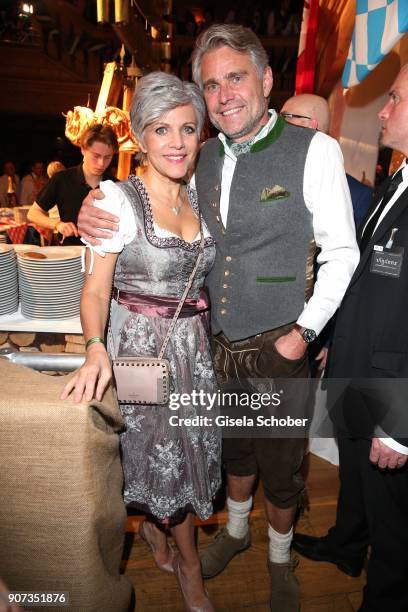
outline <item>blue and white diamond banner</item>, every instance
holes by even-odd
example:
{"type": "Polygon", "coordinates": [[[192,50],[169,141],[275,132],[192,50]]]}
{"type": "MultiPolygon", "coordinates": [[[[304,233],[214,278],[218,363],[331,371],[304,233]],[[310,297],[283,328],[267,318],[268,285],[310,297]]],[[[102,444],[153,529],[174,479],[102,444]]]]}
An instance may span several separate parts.
{"type": "Polygon", "coordinates": [[[360,83],[375,66],[388,54],[404,33],[408,31],[408,0],[356,0],[356,20],[349,52],[342,77],[343,87],[347,88],[360,83]]]}

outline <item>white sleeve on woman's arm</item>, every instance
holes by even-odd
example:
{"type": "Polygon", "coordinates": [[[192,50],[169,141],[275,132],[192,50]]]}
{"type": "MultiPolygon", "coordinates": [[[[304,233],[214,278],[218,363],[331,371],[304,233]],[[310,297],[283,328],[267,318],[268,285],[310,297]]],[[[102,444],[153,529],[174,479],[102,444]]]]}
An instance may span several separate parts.
{"type": "MultiPolygon", "coordinates": [[[[106,196],[100,200],[95,200],[95,205],[102,209],[119,217],[119,230],[113,234],[111,238],[100,238],[101,244],[95,246],[91,245],[85,240],[81,238],[86,247],[90,249],[91,255],[91,264],[87,273],[92,274],[94,252],[103,257],[108,253],[118,253],[122,251],[125,245],[129,244],[133,239],[136,233],[136,223],[132,207],[122,190],[112,181],[108,180],[100,183],[99,187],[106,196]]],[[[83,254],[83,260],[82,271],[85,272],[85,259],[83,254]]]]}
{"type": "Polygon", "coordinates": [[[95,248],[103,252],[120,252],[126,244],[129,244],[134,237],[136,232],[136,224],[131,204],[127,199],[123,191],[111,180],[101,182],[99,187],[106,197],[95,202],[98,207],[119,217],[119,230],[110,238],[100,240],[102,244],[95,248]]]}

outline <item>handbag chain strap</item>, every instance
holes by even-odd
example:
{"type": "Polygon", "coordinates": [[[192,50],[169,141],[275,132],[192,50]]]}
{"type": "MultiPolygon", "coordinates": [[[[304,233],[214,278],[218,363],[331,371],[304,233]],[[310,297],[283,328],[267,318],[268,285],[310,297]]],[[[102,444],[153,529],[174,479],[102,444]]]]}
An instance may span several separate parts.
{"type": "Polygon", "coordinates": [[[158,356],[159,359],[162,359],[175,326],[180,313],[191,287],[199,265],[203,255],[204,251],[204,235],[202,227],[202,218],[200,213],[200,236],[201,238],[199,248],[199,252],[196,260],[195,265],[191,273],[179,302],[164,340],[158,356]]]}

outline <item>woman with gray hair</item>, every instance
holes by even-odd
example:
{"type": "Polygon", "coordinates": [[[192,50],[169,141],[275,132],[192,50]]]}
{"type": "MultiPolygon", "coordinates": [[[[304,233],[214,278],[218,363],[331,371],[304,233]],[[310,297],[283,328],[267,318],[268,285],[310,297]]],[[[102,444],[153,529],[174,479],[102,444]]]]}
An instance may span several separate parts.
{"type": "MultiPolygon", "coordinates": [[[[199,213],[195,191],[186,184],[185,179],[193,169],[198,151],[205,112],[204,102],[197,86],[162,72],[154,72],[140,79],[131,108],[131,124],[147,166],[142,178],[132,176],[122,183],[102,182],[100,186],[106,197],[98,204],[120,217],[119,232],[96,248],[92,274],[87,275],[81,299],[81,319],[87,347],[86,362],[64,389],[62,399],[73,391],[75,401],[100,399],[111,377],[111,367],[103,338],[110,304],[110,320],[115,356],[157,356],[203,242],[203,255],[191,288],[164,355],[170,362],[172,401],[169,406],[120,405],[127,428],[121,439],[125,482],[124,493],[126,503],[147,513],[150,517],[140,525],[139,534],[151,547],[157,566],[164,571],[177,574],[186,610],[208,612],[214,609],[203,587],[199,560],[194,540],[194,513],[204,520],[213,513],[212,500],[220,485],[220,438],[208,416],[210,407],[202,398],[210,398],[216,391],[204,313],[208,308],[202,288],[205,276],[212,266],[216,248],[199,213]],[[167,543],[165,526],[169,527],[179,550],[177,558],[167,543]],[[112,280],[114,285],[113,299],[110,300],[112,280]]],[[[94,256],[91,250],[86,254],[90,264],[94,256]]]]}

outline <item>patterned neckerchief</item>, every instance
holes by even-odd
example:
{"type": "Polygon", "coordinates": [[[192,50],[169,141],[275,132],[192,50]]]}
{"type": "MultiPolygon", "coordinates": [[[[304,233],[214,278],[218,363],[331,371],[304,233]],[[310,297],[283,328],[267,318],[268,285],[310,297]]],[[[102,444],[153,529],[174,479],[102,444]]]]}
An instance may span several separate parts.
{"type": "Polygon", "coordinates": [[[267,123],[263,125],[257,134],[247,141],[240,143],[234,143],[222,133],[218,133],[218,137],[222,144],[222,153],[230,151],[231,154],[236,157],[250,151],[252,146],[268,135],[268,134],[274,127],[278,117],[277,113],[273,109],[269,109],[269,119],[267,123]]]}
{"type": "Polygon", "coordinates": [[[238,156],[249,152],[252,146],[256,140],[256,135],[244,142],[238,143],[234,143],[230,141],[228,143],[230,149],[235,156],[238,157],[238,156]]]}

